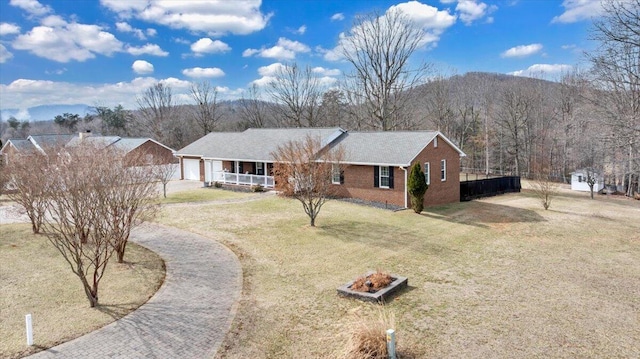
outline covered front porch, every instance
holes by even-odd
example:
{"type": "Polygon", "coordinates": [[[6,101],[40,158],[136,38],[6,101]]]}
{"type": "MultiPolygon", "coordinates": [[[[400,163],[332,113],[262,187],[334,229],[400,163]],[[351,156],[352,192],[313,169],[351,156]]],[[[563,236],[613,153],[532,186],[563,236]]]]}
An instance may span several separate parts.
{"type": "Polygon", "coordinates": [[[272,174],[273,164],[264,162],[230,161],[210,160],[205,159],[204,163],[205,171],[205,184],[212,185],[216,182],[223,184],[253,186],[260,185],[266,188],[274,188],[274,178],[272,174]]]}

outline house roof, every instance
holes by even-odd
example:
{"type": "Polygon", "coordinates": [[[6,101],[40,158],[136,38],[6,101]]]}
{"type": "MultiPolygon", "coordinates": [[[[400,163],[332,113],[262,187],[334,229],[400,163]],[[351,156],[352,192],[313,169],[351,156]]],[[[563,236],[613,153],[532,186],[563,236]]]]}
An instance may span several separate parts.
{"type": "Polygon", "coordinates": [[[320,138],[323,145],[327,145],[346,132],[340,128],[307,128],[279,129],[275,128],[267,129],[248,129],[243,132],[212,132],[176,152],[178,156],[192,156],[222,160],[228,160],[268,162],[273,161],[272,153],[276,151],[279,146],[288,142],[304,140],[308,135],[320,138]]]}
{"type": "Polygon", "coordinates": [[[345,152],[345,163],[353,164],[370,165],[409,166],[418,154],[430,143],[438,136],[443,140],[451,145],[462,157],[466,155],[438,131],[386,131],[384,132],[348,132],[344,137],[337,145],[342,146],[345,152]]]}
{"type": "Polygon", "coordinates": [[[77,137],[77,134],[45,134],[43,135],[30,135],[26,140],[31,140],[36,147],[43,149],[49,147],[53,147],[62,146],[66,144],[75,137],[77,137]]]}
{"type": "Polygon", "coordinates": [[[17,151],[30,150],[36,149],[35,148],[31,142],[27,140],[21,139],[9,139],[2,148],[3,150],[9,146],[13,146],[17,151]]]}
{"type": "Polygon", "coordinates": [[[124,150],[128,152],[133,150],[138,147],[149,141],[153,142],[173,152],[176,151],[150,138],[118,138],[120,139],[112,144],[113,146],[124,150]]]}
{"type": "Polygon", "coordinates": [[[462,156],[466,156],[462,151],[438,131],[398,131],[376,132],[348,132],[340,128],[336,128],[254,129],[248,129],[243,132],[212,132],[177,152],[177,156],[190,156],[221,160],[250,161],[261,161],[268,162],[273,161],[271,153],[277,150],[277,147],[289,141],[297,141],[302,140],[308,135],[321,137],[323,147],[327,145],[344,147],[345,153],[345,163],[368,165],[408,166],[411,162],[434,138],[439,137],[455,149],[462,156]]]}
{"type": "Polygon", "coordinates": [[[122,139],[118,136],[95,136],[91,135],[82,138],[80,137],[75,137],[67,142],[66,146],[72,147],[77,146],[82,143],[84,144],[88,144],[96,146],[103,146],[107,147],[122,139]]]}

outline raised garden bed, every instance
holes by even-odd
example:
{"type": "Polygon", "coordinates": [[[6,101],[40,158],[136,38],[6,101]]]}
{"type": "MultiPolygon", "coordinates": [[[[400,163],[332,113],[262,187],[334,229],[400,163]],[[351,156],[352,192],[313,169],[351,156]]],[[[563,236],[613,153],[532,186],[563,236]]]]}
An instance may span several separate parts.
{"type": "MultiPolygon", "coordinates": [[[[386,302],[399,291],[408,286],[408,278],[400,276],[394,274],[390,274],[392,281],[390,284],[383,288],[377,290],[373,289],[366,291],[361,291],[353,290],[352,287],[358,279],[352,281],[338,288],[337,291],[338,295],[345,297],[350,297],[369,302],[386,302]]],[[[376,273],[375,271],[370,271],[363,276],[367,278],[376,273]]]]}

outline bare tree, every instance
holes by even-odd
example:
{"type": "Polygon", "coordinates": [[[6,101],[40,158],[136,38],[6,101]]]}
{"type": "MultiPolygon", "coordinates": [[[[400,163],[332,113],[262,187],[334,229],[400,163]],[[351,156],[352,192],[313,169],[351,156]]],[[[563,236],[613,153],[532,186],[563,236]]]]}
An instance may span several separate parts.
{"type": "Polygon", "coordinates": [[[531,184],[534,193],[538,199],[539,199],[545,210],[549,209],[552,201],[558,192],[558,184],[552,181],[548,173],[536,175],[534,179],[531,184]]]}
{"type": "Polygon", "coordinates": [[[40,233],[44,219],[48,202],[46,195],[51,178],[47,172],[48,160],[47,156],[37,151],[30,151],[26,153],[18,153],[12,156],[10,164],[5,167],[7,182],[16,190],[7,192],[8,197],[22,207],[25,211],[31,222],[33,234],[40,233]]]}
{"type": "Polygon", "coordinates": [[[357,97],[357,103],[365,105],[369,117],[373,119],[373,127],[385,131],[403,129],[400,121],[404,119],[403,112],[409,97],[410,90],[422,82],[429,67],[424,64],[416,68],[410,68],[409,59],[423,43],[425,34],[421,29],[399,10],[394,10],[382,15],[375,13],[359,17],[351,29],[347,32],[342,40],[342,54],[354,68],[354,72],[347,76],[354,80],[358,85],[350,88],[358,92],[348,97],[357,97]]]}
{"type": "Polygon", "coordinates": [[[151,172],[140,167],[129,168],[125,165],[122,152],[112,148],[100,148],[85,144],[76,147],[66,148],[49,161],[49,167],[44,169],[52,178],[46,192],[47,208],[42,225],[42,231],[53,245],[63,256],[82,283],[91,307],[95,307],[99,302],[98,290],[109,260],[114,253],[120,251],[123,255],[131,228],[152,213],[155,206],[154,196],[155,184],[152,180],[151,172]]]}
{"type": "Polygon", "coordinates": [[[278,147],[272,155],[275,161],[274,170],[276,189],[286,196],[293,197],[302,203],[305,213],[310,217],[310,226],[315,226],[315,221],[323,205],[335,192],[336,186],[332,184],[332,178],[342,176],[341,164],[344,158],[344,152],[342,148],[338,147],[328,150],[322,147],[320,139],[309,135],[302,141],[292,141],[278,147]]]}
{"type": "Polygon", "coordinates": [[[346,106],[344,94],[340,89],[330,89],[323,94],[319,111],[322,125],[325,126],[345,126],[345,120],[346,106]]]}
{"type": "Polygon", "coordinates": [[[526,138],[525,134],[530,118],[532,103],[525,90],[518,86],[512,85],[503,89],[501,95],[501,109],[498,115],[498,123],[508,140],[507,151],[513,158],[513,167],[516,176],[520,176],[522,168],[524,147],[526,138]]]}
{"type": "Polygon", "coordinates": [[[240,115],[244,128],[263,128],[269,126],[268,113],[268,104],[260,99],[260,91],[257,85],[253,84],[247,92],[247,96],[243,95],[240,101],[240,115]]]}
{"type": "Polygon", "coordinates": [[[190,94],[195,103],[195,106],[192,112],[197,124],[203,130],[203,136],[215,130],[219,125],[222,116],[217,99],[218,90],[207,81],[202,81],[204,82],[192,83],[190,90],[190,94]]]}
{"type": "Polygon", "coordinates": [[[638,145],[640,141],[640,0],[621,1],[617,0],[605,0],[602,4],[605,10],[605,14],[602,19],[595,22],[592,34],[592,39],[598,42],[599,46],[595,52],[587,55],[591,61],[596,86],[600,91],[592,99],[602,111],[608,125],[612,128],[620,146],[627,149],[626,153],[628,161],[627,168],[627,196],[633,196],[632,182],[634,174],[638,175],[640,171],[634,165],[634,157],[638,156],[638,145]]]}
{"type": "Polygon", "coordinates": [[[312,69],[308,66],[302,69],[295,63],[282,66],[276,73],[267,90],[275,105],[274,109],[281,121],[278,125],[282,127],[317,127],[319,120],[318,114],[322,93],[318,78],[314,76],[312,69]]]}
{"type": "Polygon", "coordinates": [[[144,91],[142,95],[137,97],[136,100],[139,107],[140,123],[146,133],[147,132],[156,140],[176,148],[169,140],[169,129],[174,110],[172,91],[171,87],[161,82],[159,82],[144,91]]]}
{"type": "Polygon", "coordinates": [[[153,166],[156,179],[160,181],[163,187],[163,195],[165,199],[167,196],[167,185],[171,180],[174,176],[177,170],[177,166],[174,164],[168,164],[164,161],[154,158],[154,162],[153,166]]]}

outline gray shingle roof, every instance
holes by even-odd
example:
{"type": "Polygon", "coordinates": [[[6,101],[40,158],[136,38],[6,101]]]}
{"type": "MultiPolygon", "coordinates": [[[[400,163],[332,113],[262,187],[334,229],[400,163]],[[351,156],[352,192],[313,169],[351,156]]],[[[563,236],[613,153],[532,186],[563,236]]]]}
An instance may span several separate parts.
{"type": "Polygon", "coordinates": [[[43,135],[31,135],[29,136],[36,144],[42,148],[51,147],[63,146],[75,137],[77,137],[77,134],[47,134],[43,135]]]}
{"type": "Polygon", "coordinates": [[[11,140],[11,143],[15,146],[17,150],[21,151],[26,150],[32,150],[36,149],[34,145],[28,140],[11,140]]]}
{"type": "Polygon", "coordinates": [[[463,156],[466,155],[438,131],[399,131],[377,132],[347,132],[339,128],[302,128],[298,129],[249,129],[243,132],[212,132],[177,152],[176,156],[193,156],[221,160],[258,161],[269,162],[273,160],[271,153],[275,151],[278,146],[290,141],[296,141],[303,140],[307,135],[318,136],[322,139],[323,145],[329,144],[333,147],[342,146],[345,151],[345,163],[371,165],[408,166],[415,157],[437,136],[449,144],[463,156]]]}
{"type": "Polygon", "coordinates": [[[274,161],[270,153],[277,151],[277,147],[290,141],[299,141],[305,139],[307,135],[320,138],[324,145],[330,142],[345,131],[337,128],[306,128],[284,129],[249,129],[243,132],[212,132],[177,152],[177,156],[196,156],[221,160],[232,160],[266,162],[274,161]]]}
{"type": "Polygon", "coordinates": [[[93,136],[88,136],[83,138],[75,137],[68,142],[66,146],[72,147],[77,146],[82,143],[90,144],[96,146],[108,146],[120,140],[121,138],[117,136],[95,136],[91,135],[93,136]]]}
{"type": "Polygon", "coordinates": [[[348,132],[338,144],[344,148],[345,152],[345,163],[355,164],[376,165],[403,166],[408,166],[411,162],[439,133],[435,131],[418,131],[404,132],[388,131],[386,132],[348,132]]]}

